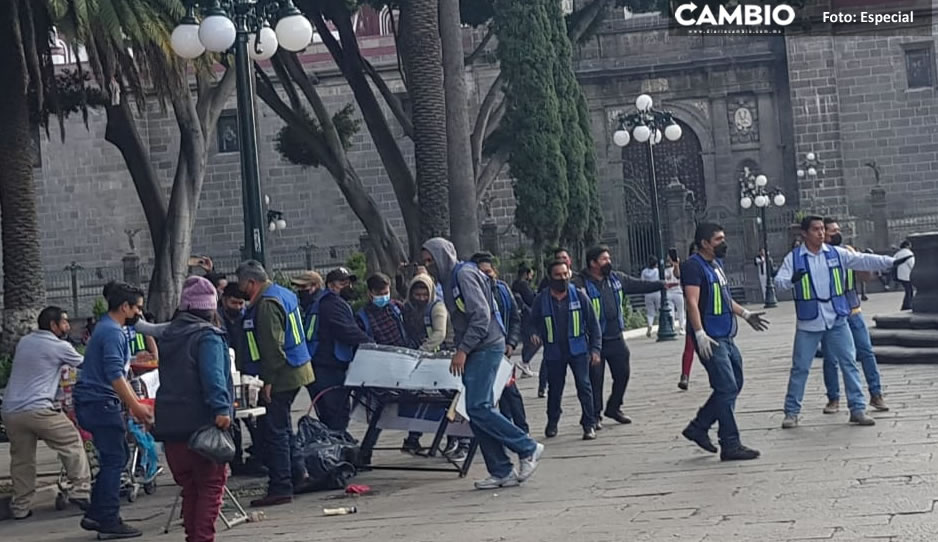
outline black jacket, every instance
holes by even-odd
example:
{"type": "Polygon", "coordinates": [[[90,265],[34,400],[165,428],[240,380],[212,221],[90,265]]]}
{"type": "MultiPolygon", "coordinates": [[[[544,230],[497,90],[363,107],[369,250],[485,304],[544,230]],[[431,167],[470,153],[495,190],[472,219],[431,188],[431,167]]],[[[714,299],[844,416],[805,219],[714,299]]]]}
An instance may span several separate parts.
{"type": "Polygon", "coordinates": [[[521,317],[519,309],[513,295],[508,295],[508,302],[510,306],[506,307],[503,299],[498,290],[498,284],[500,284],[511,293],[507,284],[501,281],[493,281],[493,293],[500,312],[504,321],[506,336],[505,344],[515,349],[520,342],[521,332],[521,317]]]}
{"type": "Polygon", "coordinates": [[[348,364],[335,359],[334,350],[335,342],[338,341],[353,347],[372,342],[365,332],[357,324],[350,305],[343,299],[337,295],[327,295],[322,298],[319,308],[319,344],[315,356],[312,361],[314,368],[327,366],[334,367],[347,368],[348,364]]]}

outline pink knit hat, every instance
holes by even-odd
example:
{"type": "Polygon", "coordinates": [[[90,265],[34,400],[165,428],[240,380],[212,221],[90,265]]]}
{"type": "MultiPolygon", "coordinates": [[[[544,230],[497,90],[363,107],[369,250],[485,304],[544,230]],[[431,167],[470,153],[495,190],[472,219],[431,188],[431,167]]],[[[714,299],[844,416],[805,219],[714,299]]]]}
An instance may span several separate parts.
{"type": "Polygon", "coordinates": [[[202,277],[196,276],[190,276],[184,283],[182,290],[181,297],[178,309],[181,311],[193,310],[215,310],[217,307],[217,291],[210,281],[202,277]]]}

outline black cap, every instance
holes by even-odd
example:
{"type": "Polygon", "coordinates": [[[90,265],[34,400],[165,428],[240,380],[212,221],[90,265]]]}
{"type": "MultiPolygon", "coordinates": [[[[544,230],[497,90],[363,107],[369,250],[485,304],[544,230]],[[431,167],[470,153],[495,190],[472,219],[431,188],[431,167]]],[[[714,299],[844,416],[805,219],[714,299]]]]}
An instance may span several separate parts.
{"type": "Polygon", "coordinates": [[[327,284],[338,281],[348,280],[352,282],[357,281],[357,276],[351,273],[347,268],[343,267],[339,267],[331,271],[327,274],[325,282],[327,284]]]}

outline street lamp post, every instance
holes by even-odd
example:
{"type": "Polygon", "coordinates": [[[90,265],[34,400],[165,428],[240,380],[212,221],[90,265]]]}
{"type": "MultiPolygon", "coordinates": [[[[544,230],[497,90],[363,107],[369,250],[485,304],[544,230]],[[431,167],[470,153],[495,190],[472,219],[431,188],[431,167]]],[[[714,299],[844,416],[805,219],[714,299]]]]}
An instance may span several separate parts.
{"type": "Polygon", "coordinates": [[[829,210],[826,206],[820,205],[818,199],[818,193],[823,184],[821,177],[825,171],[823,164],[817,154],[813,152],[807,152],[803,161],[799,164],[796,172],[800,183],[803,179],[809,181],[810,188],[805,191],[809,193],[808,202],[810,211],[826,216],[829,210]]]}
{"type": "Polygon", "coordinates": [[[172,33],[171,44],[177,55],[187,59],[196,58],[206,51],[217,53],[235,53],[236,89],[242,182],[242,200],[245,225],[244,232],[244,253],[250,258],[265,263],[264,230],[264,214],[262,210],[255,112],[255,91],[253,83],[252,60],[269,60],[279,47],[292,51],[301,51],[311,42],[313,31],[311,23],[296,9],[291,0],[213,0],[201,3],[206,7],[201,25],[195,16],[200,2],[190,2],[187,7],[187,14],[172,33]],[[269,20],[277,19],[276,31],[270,27],[269,20]]]}
{"type": "MultiPolygon", "coordinates": [[[[650,177],[650,192],[652,216],[657,238],[657,256],[659,264],[659,279],[665,281],[664,265],[665,253],[659,207],[657,185],[654,160],[654,146],[661,143],[663,137],[671,141],[678,141],[682,135],[682,128],[674,121],[672,113],[654,109],[652,97],[644,93],[637,98],[635,103],[637,111],[627,114],[623,113],[618,116],[618,128],[613,135],[613,142],[620,147],[625,147],[633,138],[640,144],[648,143],[648,158],[650,177]]],[[[676,339],[672,312],[668,302],[666,290],[662,290],[659,317],[657,341],[668,341],[676,339]]]]}
{"type": "Polygon", "coordinates": [[[768,308],[777,307],[777,300],[773,277],[774,272],[770,256],[767,235],[767,209],[771,204],[780,207],[784,206],[786,199],[781,190],[777,188],[771,189],[767,188],[768,180],[765,175],[756,175],[747,168],[739,180],[740,186],[740,206],[744,209],[748,209],[755,205],[760,211],[761,238],[764,255],[764,263],[766,271],[766,280],[764,286],[764,306],[768,308]]]}

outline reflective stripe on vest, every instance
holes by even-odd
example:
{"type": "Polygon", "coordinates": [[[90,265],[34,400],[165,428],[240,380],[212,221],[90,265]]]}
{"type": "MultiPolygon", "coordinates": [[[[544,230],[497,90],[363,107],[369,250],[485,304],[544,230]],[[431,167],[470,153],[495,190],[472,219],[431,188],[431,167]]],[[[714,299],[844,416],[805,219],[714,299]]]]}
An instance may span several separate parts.
{"type": "Polygon", "coordinates": [[[713,282],[712,285],[712,303],[713,307],[712,314],[719,316],[723,314],[723,301],[722,288],[719,282],[713,282]]]}
{"type": "Polygon", "coordinates": [[[140,333],[134,332],[135,336],[133,340],[130,343],[131,355],[135,355],[140,352],[147,351],[145,336],[140,333]]]}
{"type": "MultiPolygon", "coordinates": [[[[584,276],[583,282],[595,315],[599,322],[601,330],[604,333],[608,321],[609,315],[604,314],[601,299],[601,291],[588,277],[584,276]]],[[[625,329],[622,307],[624,300],[624,291],[621,283],[614,273],[607,278],[615,293],[617,300],[617,309],[615,317],[620,331],[625,329]]]]}
{"type": "MultiPolygon", "coordinates": [[[[732,299],[731,294],[725,283],[725,278],[718,270],[723,268],[715,260],[712,264],[698,254],[694,254],[689,260],[700,266],[709,285],[707,289],[710,293],[708,305],[701,308],[702,324],[708,335],[714,338],[724,338],[736,336],[736,320],[731,308],[732,299]]],[[[708,286],[701,285],[702,289],[708,286]]]]}
{"type": "MultiPolygon", "coordinates": [[[[568,334],[568,340],[569,354],[575,356],[587,353],[588,349],[583,322],[583,309],[576,287],[571,284],[568,288],[568,306],[569,316],[568,329],[564,331],[568,334]]],[[[544,314],[545,336],[546,334],[545,356],[556,355],[563,355],[555,351],[556,338],[554,328],[555,320],[553,316],[554,307],[551,293],[543,292],[543,304],[541,308],[544,314]]]]}
{"type": "MultiPolygon", "coordinates": [[[[283,347],[287,363],[290,367],[301,367],[310,360],[310,356],[303,331],[303,319],[296,296],[293,292],[276,284],[271,284],[263,293],[262,298],[271,298],[276,299],[284,310],[286,315],[283,347]]],[[[246,312],[243,329],[244,329],[252,362],[256,363],[260,361],[261,357],[257,343],[254,320],[256,316],[258,299],[246,312]]]]}
{"type": "Polygon", "coordinates": [[[854,281],[843,267],[839,254],[835,248],[830,247],[828,251],[822,251],[829,274],[830,297],[826,299],[819,297],[814,287],[813,281],[804,246],[795,249],[792,253],[792,264],[794,272],[805,272],[794,292],[795,307],[798,320],[805,321],[811,321],[819,316],[819,302],[830,302],[837,316],[848,316],[851,308],[846,296],[848,289],[844,286],[854,281]]]}

